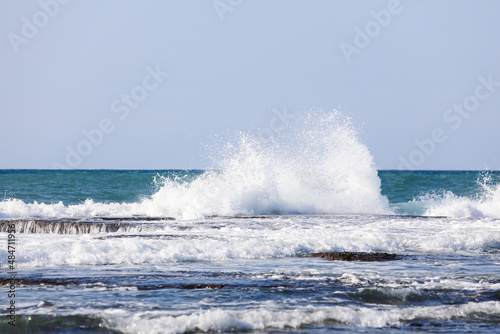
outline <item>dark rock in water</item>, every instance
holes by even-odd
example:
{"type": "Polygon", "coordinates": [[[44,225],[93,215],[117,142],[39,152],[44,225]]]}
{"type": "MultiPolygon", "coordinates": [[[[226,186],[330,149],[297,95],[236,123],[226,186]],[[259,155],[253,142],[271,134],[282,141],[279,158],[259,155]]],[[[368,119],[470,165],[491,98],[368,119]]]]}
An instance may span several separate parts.
{"type": "MultiPolygon", "coordinates": [[[[72,285],[77,286],[92,286],[96,285],[100,287],[110,287],[115,288],[117,285],[112,283],[103,283],[103,281],[99,279],[85,279],[81,280],[61,279],[27,278],[29,279],[16,279],[14,283],[12,280],[0,278],[0,287],[14,284],[18,286],[68,286],[72,285]]],[[[187,289],[191,290],[198,289],[221,289],[226,286],[223,284],[176,284],[154,285],[130,285],[119,285],[121,288],[137,288],[137,290],[146,290],[169,289],[187,289]]],[[[44,306],[52,306],[46,303],[45,302],[44,306]]]]}
{"type": "Polygon", "coordinates": [[[373,252],[375,253],[359,252],[322,252],[318,253],[312,253],[311,256],[316,257],[325,258],[330,261],[356,261],[371,262],[378,261],[397,260],[402,259],[398,255],[394,254],[384,253],[379,253],[373,252]]]}
{"type": "Polygon", "coordinates": [[[111,217],[103,216],[97,217],[102,220],[121,221],[160,221],[171,220],[175,220],[175,218],[171,217],[156,217],[142,216],[134,215],[131,217],[111,217]]]}
{"type": "Polygon", "coordinates": [[[182,285],[181,288],[184,289],[220,289],[224,287],[224,285],[222,284],[189,284],[185,285],[182,285]]]}
{"type": "MultiPolygon", "coordinates": [[[[46,279],[16,279],[15,281],[15,285],[32,286],[41,285],[58,286],[77,285],[80,283],[72,281],[61,279],[54,280],[46,279]]],[[[0,279],[0,286],[3,286],[12,284],[14,283],[10,280],[6,279],[0,279]]]]}
{"type": "Polygon", "coordinates": [[[63,218],[51,219],[37,218],[15,219],[0,219],[0,232],[7,232],[12,224],[15,225],[15,229],[16,233],[28,233],[73,234],[107,233],[122,232],[140,232],[153,229],[158,226],[162,226],[163,222],[174,220],[174,218],[168,217],[89,217],[85,218],[63,218]]]}
{"type": "Polygon", "coordinates": [[[211,219],[215,218],[230,219],[265,219],[270,217],[268,216],[254,216],[250,215],[248,216],[244,215],[228,216],[211,215],[206,217],[206,218],[211,219]]]}

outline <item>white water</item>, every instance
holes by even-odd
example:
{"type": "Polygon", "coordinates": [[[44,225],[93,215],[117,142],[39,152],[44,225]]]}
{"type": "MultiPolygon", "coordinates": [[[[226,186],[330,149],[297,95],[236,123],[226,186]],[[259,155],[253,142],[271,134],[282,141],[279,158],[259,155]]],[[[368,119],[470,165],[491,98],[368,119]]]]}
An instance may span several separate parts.
{"type": "Polygon", "coordinates": [[[451,191],[433,192],[420,196],[407,203],[397,203],[397,212],[405,214],[412,214],[430,216],[443,216],[453,218],[489,218],[500,219],[500,184],[493,182],[490,176],[487,174],[478,178],[477,183],[480,190],[477,194],[470,196],[458,196],[451,191]]]}
{"type": "MultiPolygon", "coordinates": [[[[66,235],[54,234],[24,234],[21,239],[22,244],[17,252],[17,264],[20,268],[75,265],[94,265],[160,263],[203,261],[231,261],[237,259],[264,259],[303,256],[312,252],[341,251],[387,252],[401,254],[418,252],[445,254],[449,253],[476,254],[486,251],[500,249],[500,232],[497,220],[485,219],[468,220],[432,219],[398,219],[373,216],[343,217],[312,217],[294,216],[289,218],[246,219],[243,224],[242,220],[222,218],[198,221],[164,222],[153,230],[145,232],[66,235]]],[[[0,266],[6,267],[8,255],[6,249],[0,249],[0,266]]]]}
{"type": "MultiPolygon", "coordinates": [[[[45,218],[111,216],[129,216],[174,217],[180,219],[195,219],[213,215],[292,214],[391,214],[387,199],[380,192],[380,180],[368,149],[361,141],[349,117],[337,111],[328,113],[317,111],[299,115],[285,128],[266,141],[250,133],[242,133],[232,141],[214,149],[217,156],[214,160],[214,169],[189,182],[164,177],[158,181],[159,190],[151,196],[135,203],[98,203],[91,199],[77,205],[35,203],[27,203],[17,199],[6,199],[0,203],[0,218],[16,218],[39,217],[45,218]]],[[[455,195],[451,192],[427,194],[409,202],[396,204],[400,213],[457,218],[500,218],[500,184],[494,184],[487,176],[477,181],[483,190],[476,196],[468,197],[455,195]]]]}
{"type": "Polygon", "coordinates": [[[203,311],[194,314],[173,316],[160,311],[135,314],[131,315],[122,310],[116,310],[105,312],[106,324],[108,328],[117,329],[125,333],[182,333],[195,330],[210,331],[261,330],[268,328],[298,328],[305,325],[316,324],[321,324],[328,320],[338,322],[357,327],[369,327],[376,328],[394,326],[400,326],[403,322],[419,319],[441,320],[459,319],[477,315],[500,316],[500,302],[490,302],[471,302],[463,305],[419,307],[411,307],[399,309],[392,307],[384,309],[375,309],[367,307],[357,307],[339,306],[318,308],[309,307],[296,308],[292,310],[276,310],[279,305],[270,305],[252,310],[236,311],[218,309],[203,311]]]}
{"type": "Polygon", "coordinates": [[[105,215],[110,216],[129,216],[134,215],[157,216],[169,216],[184,219],[190,219],[213,215],[304,213],[320,214],[325,213],[364,213],[375,214],[390,213],[387,199],[380,194],[380,181],[371,156],[366,146],[361,143],[349,117],[337,111],[329,113],[317,111],[298,116],[285,131],[280,132],[267,143],[250,134],[241,134],[235,141],[219,149],[219,158],[215,167],[221,172],[211,171],[188,183],[165,179],[160,190],[149,198],[133,204],[117,203],[106,204],[96,203],[90,199],[79,205],[50,204],[38,203],[29,204],[17,199],[6,200],[0,203],[0,218],[17,217],[77,217],[105,215]]]}
{"type": "Polygon", "coordinates": [[[475,198],[464,197],[455,195],[451,191],[439,196],[429,195],[420,200],[425,203],[426,208],[425,215],[459,217],[465,218],[472,217],[481,217],[500,218],[500,184],[494,185],[490,185],[485,182],[481,184],[483,191],[475,198]]]}
{"type": "Polygon", "coordinates": [[[186,218],[196,218],[213,214],[224,215],[246,214],[305,213],[385,213],[389,212],[387,199],[380,194],[380,183],[372,158],[365,145],[360,142],[356,132],[348,118],[339,112],[327,113],[314,112],[297,118],[287,131],[282,132],[270,143],[266,144],[247,134],[242,134],[235,143],[222,150],[228,154],[217,166],[222,172],[207,173],[189,184],[182,184],[166,179],[163,187],[152,198],[141,205],[148,207],[147,212],[154,212],[158,215],[166,214],[186,218]]]}
{"type": "MultiPolygon", "coordinates": [[[[180,333],[196,331],[213,332],[222,331],[226,332],[294,328],[315,324],[319,325],[332,321],[355,327],[380,328],[394,326],[400,326],[405,322],[421,319],[440,321],[467,319],[476,316],[500,316],[500,304],[497,300],[486,302],[471,302],[459,305],[427,306],[422,306],[399,308],[392,306],[378,308],[347,306],[338,306],[322,307],[304,306],[286,310],[281,304],[273,302],[266,302],[260,307],[244,310],[236,310],[216,308],[183,314],[179,311],[168,312],[164,311],[135,312],[131,313],[123,309],[110,309],[95,315],[103,319],[105,327],[125,333],[180,333]]],[[[35,314],[46,314],[51,311],[40,308],[31,312],[35,314]]],[[[80,309],[78,314],[94,314],[95,310],[91,309],[85,310],[80,309]]]]}

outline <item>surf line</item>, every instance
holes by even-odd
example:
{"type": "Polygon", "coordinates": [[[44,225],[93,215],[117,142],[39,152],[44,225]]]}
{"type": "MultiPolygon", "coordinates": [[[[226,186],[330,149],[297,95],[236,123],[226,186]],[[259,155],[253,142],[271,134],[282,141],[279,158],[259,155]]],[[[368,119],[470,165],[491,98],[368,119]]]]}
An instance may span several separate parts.
{"type": "MultiPolygon", "coordinates": [[[[84,157],[88,156],[93,152],[94,148],[100,146],[104,141],[105,135],[109,135],[116,129],[116,125],[111,118],[105,117],[100,120],[97,127],[89,130],[83,128],[82,133],[85,138],[79,141],[74,148],[68,145],[65,146],[66,151],[65,164],[54,160],[51,165],[53,169],[69,169],[78,167],[82,162],[84,157]]],[[[148,97],[149,93],[157,89],[167,76],[171,74],[162,71],[158,63],[154,69],[148,65],[145,69],[146,73],[143,77],[141,85],[137,85],[132,88],[129,93],[122,93],[119,98],[114,99],[110,106],[111,112],[119,114],[118,118],[122,121],[129,117],[130,111],[138,108],[140,103],[148,97]]]]}

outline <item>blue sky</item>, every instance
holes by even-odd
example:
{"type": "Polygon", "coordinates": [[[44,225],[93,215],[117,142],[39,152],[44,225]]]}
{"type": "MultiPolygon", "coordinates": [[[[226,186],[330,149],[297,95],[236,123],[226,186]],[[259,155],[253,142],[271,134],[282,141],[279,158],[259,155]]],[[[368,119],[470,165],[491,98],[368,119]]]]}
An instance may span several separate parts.
{"type": "Polygon", "coordinates": [[[1,40],[0,85],[1,117],[0,168],[95,168],[148,169],[205,168],[209,163],[202,148],[216,136],[232,131],[251,131],[268,126],[277,113],[300,112],[318,108],[329,110],[340,107],[353,118],[379,169],[500,169],[500,39],[499,0],[347,1],[318,0],[118,1],[41,0],[37,1],[1,1],[0,6],[1,40]]]}

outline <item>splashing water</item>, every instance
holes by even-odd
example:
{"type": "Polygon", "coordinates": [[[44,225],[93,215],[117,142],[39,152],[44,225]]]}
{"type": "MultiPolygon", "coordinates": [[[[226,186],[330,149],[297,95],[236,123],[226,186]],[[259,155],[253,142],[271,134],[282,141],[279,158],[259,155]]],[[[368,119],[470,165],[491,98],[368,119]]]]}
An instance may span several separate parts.
{"type": "Polygon", "coordinates": [[[219,150],[221,158],[217,159],[214,170],[207,171],[193,180],[162,178],[160,189],[150,197],[135,203],[97,203],[90,199],[81,204],[65,206],[62,202],[55,204],[34,203],[29,205],[20,200],[10,200],[0,203],[0,217],[41,216],[57,217],[72,216],[119,215],[171,216],[184,219],[200,218],[213,215],[262,214],[310,214],[337,213],[341,214],[360,213],[382,214],[391,212],[387,198],[380,194],[380,181],[371,156],[366,146],[361,143],[349,117],[338,111],[328,112],[315,111],[299,115],[284,129],[266,141],[250,133],[243,133],[219,150]]]}
{"type": "Polygon", "coordinates": [[[427,195],[418,200],[424,203],[426,208],[425,215],[436,216],[444,216],[466,218],[480,218],[484,217],[495,218],[500,218],[500,184],[494,184],[490,175],[486,174],[477,180],[480,190],[479,194],[472,198],[462,196],[458,196],[453,193],[448,191],[440,195],[427,195]]]}
{"type": "Polygon", "coordinates": [[[388,200],[380,194],[380,182],[369,151],[360,141],[350,119],[337,110],[331,113],[313,112],[298,116],[295,121],[268,142],[264,142],[249,134],[241,134],[235,143],[230,144],[221,151],[228,153],[217,166],[219,171],[210,171],[190,183],[179,183],[178,181],[165,179],[163,186],[152,198],[141,203],[157,214],[167,214],[188,218],[210,215],[310,213],[389,213],[388,200]]]}

